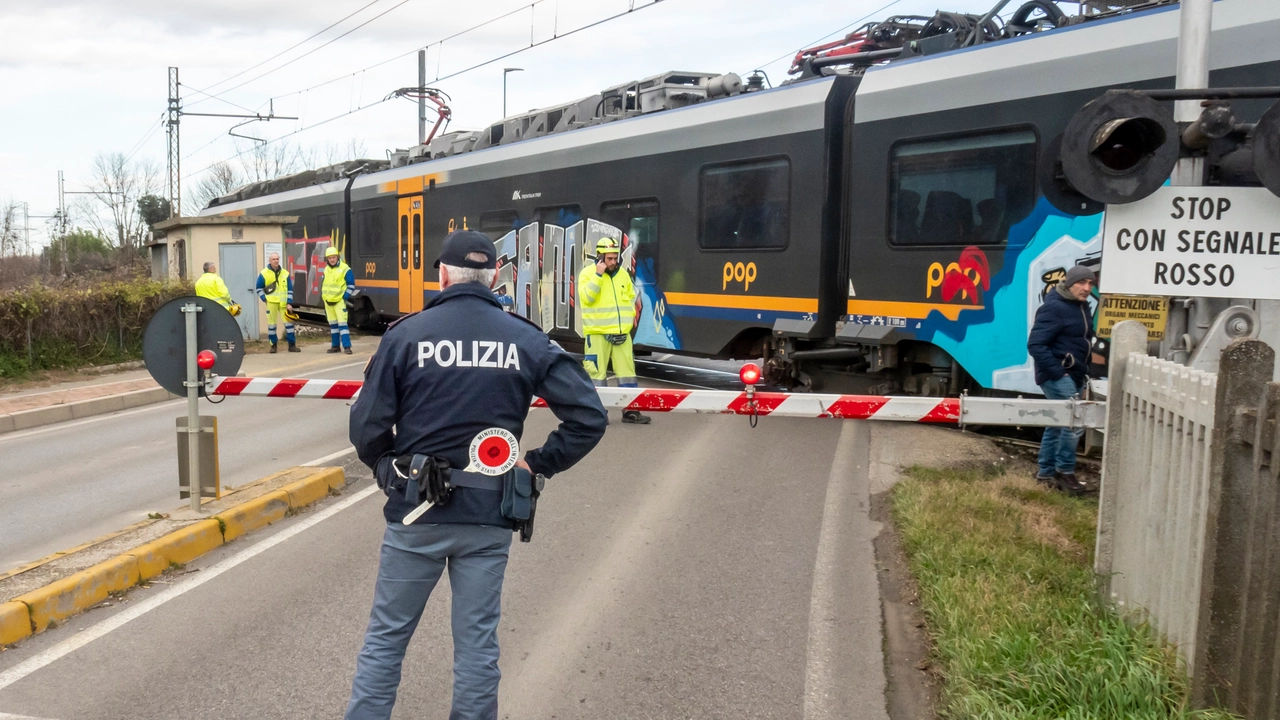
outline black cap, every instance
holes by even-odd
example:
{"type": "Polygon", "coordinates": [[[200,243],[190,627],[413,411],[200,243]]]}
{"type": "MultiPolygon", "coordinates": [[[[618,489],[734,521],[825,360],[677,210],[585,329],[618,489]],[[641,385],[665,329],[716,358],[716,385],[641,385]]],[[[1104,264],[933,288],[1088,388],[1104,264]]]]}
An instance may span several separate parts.
{"type": "Polygon", "coordinates": [[[477,231],[464,230],[451,233],[444,240],[441,252],[433,267],[439,268],[442,263],[450,266],[477,269],[494,269],[496,265],[496,250],[494,242],[486,235],[477,231]],[[477,261],[466,258],[470,253],[483,253],[486,259],[482,261],[477,261]]]}

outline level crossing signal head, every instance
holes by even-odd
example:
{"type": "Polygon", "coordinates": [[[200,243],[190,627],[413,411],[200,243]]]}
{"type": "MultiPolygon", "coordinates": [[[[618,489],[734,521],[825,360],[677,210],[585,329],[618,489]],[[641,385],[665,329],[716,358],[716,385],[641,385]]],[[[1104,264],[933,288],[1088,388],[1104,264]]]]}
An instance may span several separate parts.
{"type": "MultiPolygon", "coordinates": [[[[187,319],[190,314],[183,309],[195,305],[199,310],[196,315],[196,365],[206,371],[216,364],[220,375],[232,378],[239,372],[244,353],[244,332],[228,310],[212,299],[201,297],[177,297],[158,308],[145,328],[143,335],[143,360],[150,375],[162,387],[176,395],[185,395],[188,391],[186,383],[188,365],[187,346],[187,319]]],[[[198,389],[198,395],[206,395],[206,387],[202,384],[198,389]]]]}
{"type": "Polygon", "coordinates": [[[1152,194],[1168,180],[1179,158],[1181,149],[1180,132],[1168,107],[1144,94],[1131,91],[1111,91],[1085,105],[1074,115],[1063,133],[1060,149],[1061,169],[1071,187],[1082,195],[1098,202],[1112,204],[1136,202],[1152,194]]]}
{"type": "Polygon", "coordinates": [[[760,367],[753,363],[746,363],[740,370],[740,378],[745,385],[749,386],[753,386],[759,383],[762,376],[762,372],[760,367]]]}
{"type": "Polygon", "coordinates": [[[1265,112],[1254,129],[1254,151],[1253,160],[1255,173],[1262,184],[1276,196],[1280,196],[1280,102],[1276,102],[1265,112]]]}

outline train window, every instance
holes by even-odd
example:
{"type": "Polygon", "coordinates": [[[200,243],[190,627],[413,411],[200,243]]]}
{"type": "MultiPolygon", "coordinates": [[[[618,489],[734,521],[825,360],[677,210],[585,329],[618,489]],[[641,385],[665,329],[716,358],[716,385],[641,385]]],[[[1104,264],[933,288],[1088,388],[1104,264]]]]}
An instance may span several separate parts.
{"type": "Polygon", "coordinates": [[[333,237],[333,231],[337,228],[337,215],[332,213],[318,215],[314,238],[333,237]]]}
{"type": "Polygon", "coordinates": [[[549,224],[567,228],[584,219],[580,205],[570,205],[536,208],[535,213],[535,220],[543,224],[549,224]]]}
{"type": "Polygon", "coordinates": [[[519,222],[517,210],[501,210],[481,213],[478,223],[478,230],[496,241],[511,231],[518,229],[519,222]]]}
{"type": "Polygon", "coordinates": [[[1009,228],[1027,216],[1034,206],[1036,187],[1036,135],[1027,128],[963,137],[898,143],[891,152],[889,234],[892,244],[911,246],[951,245],[1001,245],[1007,242],[1009,228]]]}
{"type": "Polygon", "coordinates": [[[400,265],[401,269],[409,269],[409,223],[407,214],[400,215],[399,243],[400,253],[400,265]]]}
{"type": "Polygon", "coordinates": [[[643,271],[647,261],[652,260],[652,267],[647,269],[656,276],[659,248],[658,239],[659,217],[659,204],[655,199],[607,202],[601,205],[601,215],[604,222],[622,229],[636,249],[637,268],[643,271]]]}
{"type": "Polygon", "coordinates": [[[788,243],[789,234],[790,162],[785,157],[739,163],[705,166],[700,173],[700,224],[699,245],[704,249],[784,248],[788,243]]]}
{"type": "Polygon", "coordinates": [[[420,269],[421,265],[422,243],[422,215],[416,212],[412,217],[413,229],[412,244],[413,262],[413,269],[420,269]]]}
{"type": "Polygon", "coordinates": [[[354,212],[353,225],[354,245],[360,256],[367,257],[381,257],[383,250],[382,208],[370,208],[354,212]]]}

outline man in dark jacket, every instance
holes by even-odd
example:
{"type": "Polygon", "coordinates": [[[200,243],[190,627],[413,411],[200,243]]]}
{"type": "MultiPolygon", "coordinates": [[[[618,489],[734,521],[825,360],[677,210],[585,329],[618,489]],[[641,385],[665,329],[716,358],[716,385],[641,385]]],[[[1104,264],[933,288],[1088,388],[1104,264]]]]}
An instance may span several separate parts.
{"type": "MultiPolygon", "coordinates": [[[[1034,362],[1035,380],[1047,399],[1066,399],[1077,397],[1086,383],[1093,329],[1092,317],[1087,301],[1096,282],[1096,275],[1091,269],[1078,265],[1068,270],[1063,280],[1049,292],[1037,313],[1028,339],[1028,351],[1034,362]]],[[[1080,434],[1080,430],[1058,427],[1047,427],[1044,432],[1039,457],[1037,481],[1053,485],[1072,494],[1082,494],[1085,485],[1075,476],[1075,454],[1080,434]]]]}

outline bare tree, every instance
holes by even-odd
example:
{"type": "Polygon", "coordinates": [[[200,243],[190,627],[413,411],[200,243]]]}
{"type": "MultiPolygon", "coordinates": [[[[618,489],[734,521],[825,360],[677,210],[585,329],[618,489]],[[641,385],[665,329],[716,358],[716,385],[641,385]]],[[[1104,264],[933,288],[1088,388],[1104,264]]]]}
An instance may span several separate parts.
{"type": "Polygon", "coordinates": [[[21,222],[21,203],[11,201],[0,206],[0,259],[30,252],[26,246],[25,235],[21,222]]]}
{"type": "Polygon", "coordinates": [[[120,249],[132,248],[141,244],[147,230],[147,226],[138,209],[138,199],[145,195],[159,191],[160,170],[155,163],[147,160],[130,161],[123,153],[100,153],[94,158],[90,177],[86,184],[102,206],[102,212],[91,214],[90,222],[94,229],[120,249]]]}
{"type": "Polygon", "coordinates": [[[302,170],[302,159],[297,147],[286,141],[267,144],[257,144],[239,157],[242,171],[247,182],[257,182],[279,178],[302,170]]]}
{"type": "Polygon", "coordinates": [[[264,181],[361,157],[366,153],[363,141],[353,138],[346,143],[328,143],[322,146],[301,147],[285,141],[268,144],[257,144],[243,150],[235,159],[216,162],[204,172],[184,201],[184,210],[189,214],[195,214],[206,208],[211,200],[233,192],[247,184],[264,181]]]}
{"type": "Polygon", "coordinates": [[[219,161],[209,168],[196,183],[191,193],[185,198],[186,212],[193,215],[198,213],[208,206],[209,202],[218,197],[229,194],[247,183],[243,173],[229,161],[219,161]]]}
{"type": "Polygon", "coordinates": [[[299,150],[299,155],[302,166],[307,169],[315,169],[363,157],[366,152],[364,142],[352,137],[347,143],[327,143],[321,146],[313,146],[299,150]]]}

